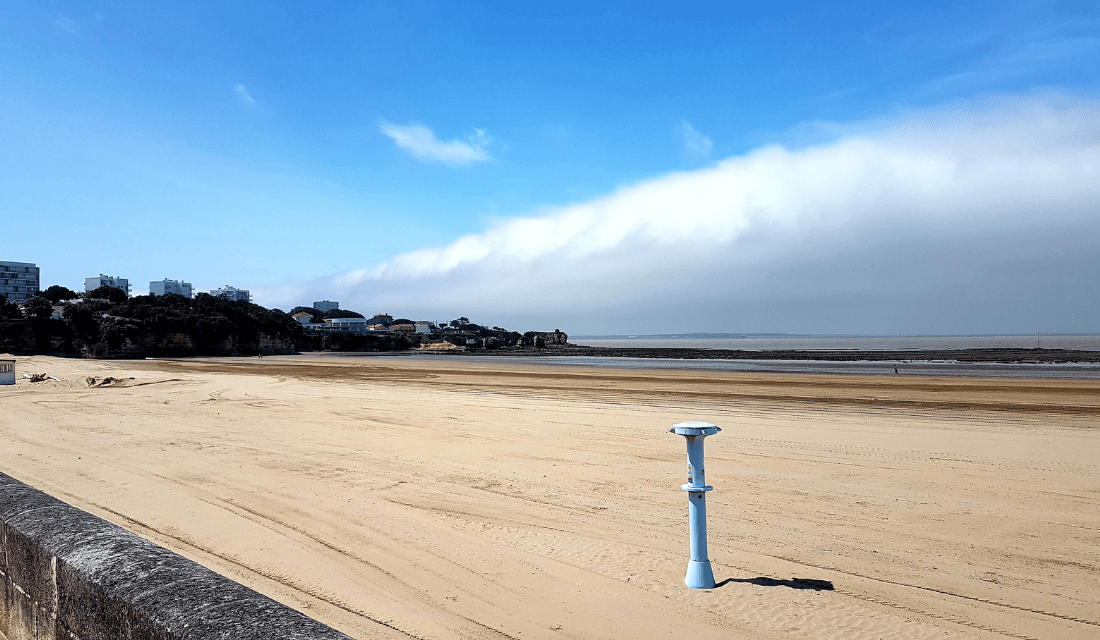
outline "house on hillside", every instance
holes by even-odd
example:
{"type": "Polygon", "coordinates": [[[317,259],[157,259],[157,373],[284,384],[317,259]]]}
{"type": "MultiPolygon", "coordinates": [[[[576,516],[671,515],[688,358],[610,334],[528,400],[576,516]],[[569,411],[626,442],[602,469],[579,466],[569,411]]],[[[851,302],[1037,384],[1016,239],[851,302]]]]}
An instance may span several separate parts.
{"type": "Polygon", "coordinates": [[[333,329],[331,330],[359,334],[366,333],[369,319],[352,317],[350,318],[329,318],[324,320],[325,324],[333,329]]]}
{"type": "Polygon", "coordinates": [[[224,298],[236,301],[251,302],[251,296],[248,290],[239,289],[229,285],[209,291],[211,296],[224,298]]]}
{"type": "Polygon", "coordinates": [[[131,288],[128,279],[101,274],[97,277],[85,278],[84,286],[85,292],[90,292],[103,286],[119,289],[125,293],[129,297],[131,292],[131,288]]]}
{"type": "Polygon", "coordinates": [[[192,299],[192,284],[177,280],[171,280],[166,278],[160,281],[151,281],[149,284],[149,291],[150,295],[159,296],[170,294],[180,295],[188,299],[192,299]]]}

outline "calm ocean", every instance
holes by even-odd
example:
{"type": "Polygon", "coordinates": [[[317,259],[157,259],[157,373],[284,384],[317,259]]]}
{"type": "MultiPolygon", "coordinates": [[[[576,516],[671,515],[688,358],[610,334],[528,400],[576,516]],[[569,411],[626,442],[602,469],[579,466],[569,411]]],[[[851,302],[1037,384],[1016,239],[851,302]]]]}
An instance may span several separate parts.
{"type": "MultiPolygon", "coordinates": [[[[1020,364],[939,362],[879,362],[859,361],[849,362],[753,360],[695,360],[627,358],[573,357],[524,358],[532,363],[634,369],[678,369],[724,371],[875,375],[893,375],[895,365],[902,375],[926,376],[1100,380],[1100,364],[1020,364]]],[[[759,350],[797,349],[802,350],[902,350],[988,348],[1031,348],[1036,346],[1036,335],[946,336],[809,336],[803,335],[727,336],[679,336],[580,336],[569,340],[576,344],[615,348],[681,348],[759,350]]],[[[1100,334],[1081,335],[1039,335],[1039,347],[1100,351],[1100,334]]]]}
{"type": "MultiPolygon", "coordinates": [[[[922,336],[826,336],[804,335],[722,335],[716,336],[681,334],[664,336],[649,335],[629,336],[572,336],[570,342],[581,345],[617,348],[685,348],[751,350],[826,350],[841,349],[864,350],[900,350],[990,348],[1034,348],[1037,343],[1037,335],[922,336]]],[[[1072,335],[1038,335],[1038,346],[1045,348],[1091,350],[1100,351],[1100,334],[1072,335]]]]}
{"type": "MultiPolygon", "coordinates": [[[[349,353],[325,354],[331,357],[371,360],[381,357],[402,357],[427,360],[445,359],[472,362],[493,362],[540,365],[581,366],[614,369],[676,369],[685,370],[874,375],[893,375],[895,365],[901,375],[914,376],[1100,380],[1100,364],[961,363],[954,361],[882,361],[744,360],[569,356],[555,356],[548,350],[545,356],[517,356],[437,354],[412,352],[372,355],[349,353]]],[[[794,336],[688,337],[682,336],[580,336],[569,340],[576,344],[615,348],[698,348],[755,350],[800,349],[904,350],[986,348],[1034,348],[1037,336],[794,336]]],[[[1085,335],[1052,335],[1039,337],[1040,347],[1100,351],[1100,334],[1085,335]]]]}

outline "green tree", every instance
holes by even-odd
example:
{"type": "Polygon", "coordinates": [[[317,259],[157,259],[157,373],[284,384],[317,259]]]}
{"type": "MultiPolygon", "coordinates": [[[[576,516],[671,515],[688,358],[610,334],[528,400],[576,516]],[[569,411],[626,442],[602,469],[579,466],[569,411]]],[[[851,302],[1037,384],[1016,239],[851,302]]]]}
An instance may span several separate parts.
{"type": "Polygon", "coordinates": [[[87,299],[106,299],[113,304],[120,304],[126,302],[128,298],[127,294],[122,290],[117,288],[105,286],[102,286],[87,292],[82,296],[87,299]]]}
{"type": "Polygon", "coordinates": [[[74,299],[78,297],[77,293],[65,287],[57,285],[52,285],[39,295],[44,298],[55,304],[59,303],[61,301],[74,299]]]}
{"type": "Polygon", "coordinates": [[[18,307],[15,303],[9,302],[5,296],[0,295],[0,318],[6,318],[17,319],[22,318],[18,307]]]}
{"type": "Polygon", "coordinates": [[[53,311],[53,306],[50,301],[42,297],[34,296],[27,299],[23,305],[23,314],[27,319],[38,320],[44,320],[49,319],[53,311]]]}
{"type": "Polygon", "coordinates": [[[322,318],[364,318],[363,314],[353,311],[336,309],[324,313],[322,318]]]}

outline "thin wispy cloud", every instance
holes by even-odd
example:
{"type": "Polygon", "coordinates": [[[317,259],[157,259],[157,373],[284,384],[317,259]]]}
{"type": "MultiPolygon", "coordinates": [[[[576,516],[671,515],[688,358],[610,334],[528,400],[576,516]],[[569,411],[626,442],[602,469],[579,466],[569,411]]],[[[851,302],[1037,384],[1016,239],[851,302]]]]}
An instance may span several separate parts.
{"type": "Polygon", "coordinates": [[[1093,59],[1100,54],[1100,37],[1079,37],[1030,41],[1005,49],[987,57],[971,67],[957,73],[935,79],[927,83],[923,89],[928,93],[943,93],[968,90],[974,87],[984,87],[1012,81],[1040,73],[1049,67],[1072,64],[1076,60],[1093,59]]]}
{"type": "Polygon", "coordinates": [[[80,23],[71,19],[64,15],[56,12],[50,19],[55,25],[64,30],[79,36],[82,28],[80,23]]]}
{"type": "Polygon", "coordinates": [[[249,93],[243,84],[238,84],[233,88],[241,103],[241,104],[250,106],[256,104],[256,102],[249,93]]]}
{"type": "Polygon", "coordinates": [[[699,162],[709,160],[713,150],[713,144],[712,140],[695,129],[692,124],[685,120],[680,122],[679,131],[684,155],[688,160],[699,162]]]}
{"type": "Polygon", "coordinates": [[[1029,24],[985,25],[979,28],[972,25],[953,30],[916,33],[899,40],[930,52],[933,57],[943,61],[951,61],[952,72],[923,82],[915,87],[918,94],[934,96],[966,93],[1012,82],[1016,82],[1088,64],[1100,54],[1100,39],[1096,35],[1100,20],[1092,19],[1059,19],[1037,20],[1029,24]]]}
{"type": "Polygon", "coordinates": [[[698,330],[699,326],[792,331],[883,331],[883,322],[898,332],[923,327],[981,332],[990,325],[953,323],[1047,318],[1049,322],[1087,322],[1100,305],[1064,291],[1100,275],[1100,256],[1089,239],[1100,235],[1100,102],[1028,98],[920,112],[896,119],[890,126],[876,120],[863,131],[851,126],[838,139],[796,150],[771,144],[700,170],[673,173],[626,186],[606,196],[529,216],[512,218],[443,246],[402,253],[379,265],[311,284],[309,290],[376,307],[427,313],[444,309],[525,319],[574,318],[587,330],[616,327],[629,331],[643,329],[652,317],[669,317],[668,330],[698,330]],[[755,313],[761,317],[759,325],[728,324],[755,313]],[[689,316],[672,312],[673,308],[691,309],[689,316]]]}
{"type": "Polygon", "coordinates": [[[440,140],[430,128],[419,124],[399,125],[383,120],[379,122],[379,129],[383,134],[392,139],[397,146],[422,162],[441,164],[453,167],[461,167],[493,160],[487,150],[491,141],[484,129],[477,129],[465,140],[454,139],[446,141],[440,140]]]}

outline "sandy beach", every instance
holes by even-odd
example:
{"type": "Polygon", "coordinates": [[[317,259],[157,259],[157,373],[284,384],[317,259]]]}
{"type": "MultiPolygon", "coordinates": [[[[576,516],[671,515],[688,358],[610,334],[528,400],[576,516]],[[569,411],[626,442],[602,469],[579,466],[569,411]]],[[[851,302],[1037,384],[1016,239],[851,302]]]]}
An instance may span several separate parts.
{"type": "Polygon", "coordinates": [[[110,520],[358,638],[1100,638],[1100,380],[1033,380],[598,369],[453,359],[286,357],[165,361],[96,361],[40,357],[18,358],[18,373],[44,372],[65,380],[0,387],[0,470],[76,506],[110,520]],[[724,430],[706,441],[710,553],[719,588],[692,592],[682,585],[688,555],[684,441],[667,430],[682,420],[708,420],[724,430]],[[86,377],[121,379],[89,389],[86,377]]]}

